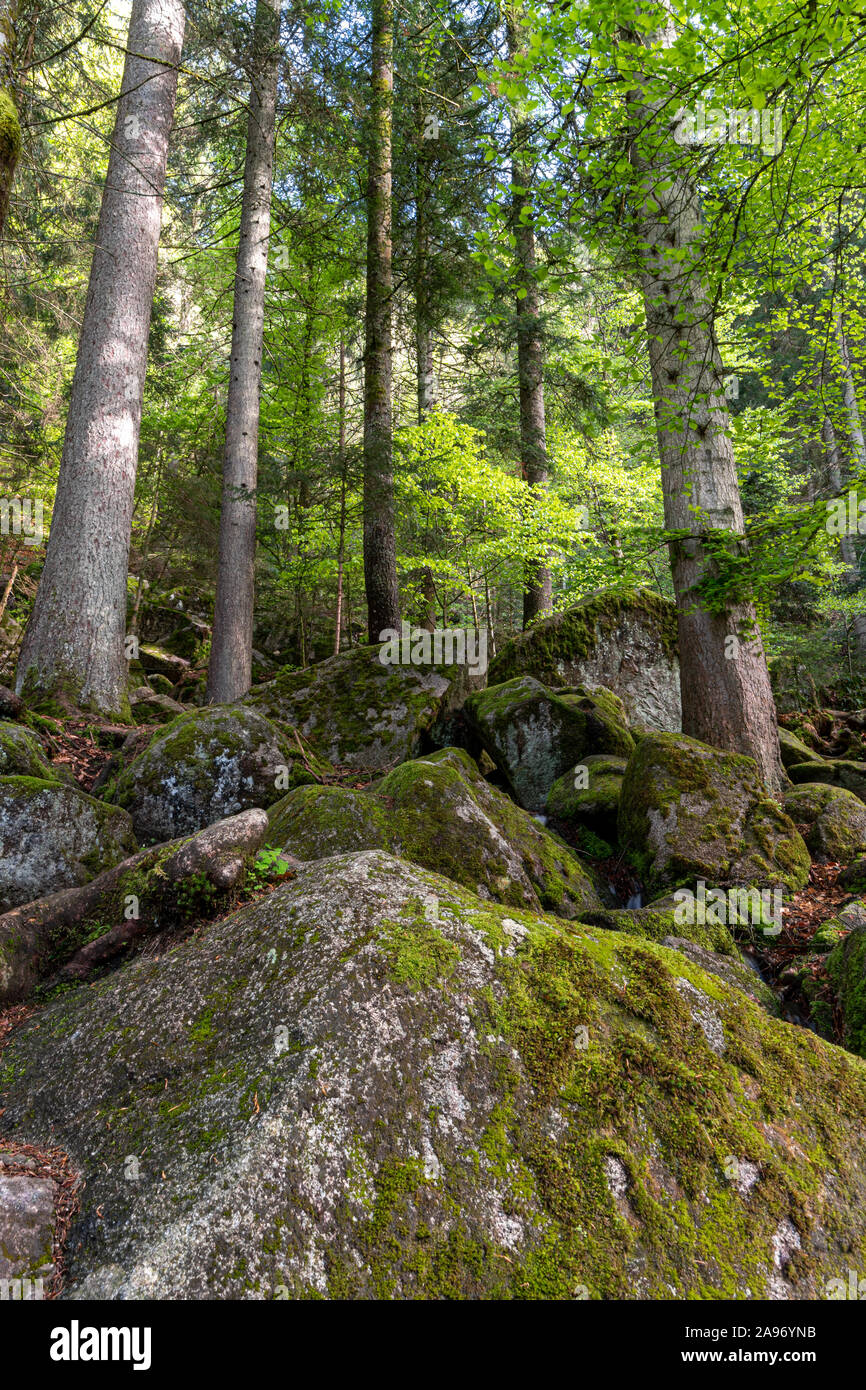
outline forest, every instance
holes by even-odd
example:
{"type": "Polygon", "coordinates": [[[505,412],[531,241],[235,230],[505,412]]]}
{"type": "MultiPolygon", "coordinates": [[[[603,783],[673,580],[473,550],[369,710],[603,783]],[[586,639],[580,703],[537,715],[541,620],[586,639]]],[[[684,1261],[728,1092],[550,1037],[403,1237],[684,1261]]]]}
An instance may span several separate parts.
{"type": "MultiPolygon", "coordinates": [[[[853,0],[448,0],[0,0],[0,1301],[521,1300],[656,1303],[866,1299],[866,12],[853,0]]],[[[88,1359],[86,1351],[59,1337],[51,1360],[88,1359]]]]}

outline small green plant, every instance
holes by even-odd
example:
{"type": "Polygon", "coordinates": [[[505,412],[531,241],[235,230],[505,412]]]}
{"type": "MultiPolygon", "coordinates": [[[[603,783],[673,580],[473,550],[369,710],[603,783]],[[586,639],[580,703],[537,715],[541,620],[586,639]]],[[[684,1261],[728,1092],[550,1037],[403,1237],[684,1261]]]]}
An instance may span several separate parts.
{"type": "Polygon", "coordinates": [[[281,850],[275,846],[266,845],[260,849],[255,859],[246,869],[245,889],[250,892],[260,890],[276,879],[286,874],[290,868],[289,861],[285,859],[281,850]]]}

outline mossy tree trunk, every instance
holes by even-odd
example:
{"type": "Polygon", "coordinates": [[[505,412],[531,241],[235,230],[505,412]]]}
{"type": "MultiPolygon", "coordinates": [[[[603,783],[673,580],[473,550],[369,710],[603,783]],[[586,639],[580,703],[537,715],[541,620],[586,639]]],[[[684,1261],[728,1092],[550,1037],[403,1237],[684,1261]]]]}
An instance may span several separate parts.
{"type": "MultiPolygon", "coordinates": [[[[724,532],[734,553],[746,552],[743,517],[712,304],[701,272],[704,243],[697,188],[681,163],[686,155],[672,142],[670,109],[655,112],[639,91],[633,94],[633,130],[644,132],[633,142],[631,159],[640,176],[635,208],[635,247],[645,308],[657,433],[661,461],[665,522],[667,529],[689,533],[670,547],[677,610],[684,733],[708,744],[753,756],[769,789],[779,792],[783,781],[775,710],[765,655],[752,602],[707,602],[697,588],[716,575],[711,553],[703,538],[714,529],[724,532]]],[[[641,39],[647,45],[673,43],[674,30],[671,22],[664,31],[641,39]]]]}
{"type": "Polygon", "coordinates": [[[250,690],[252,671],[257,470],[266,276],[270,229],[279,63],[280,0],[257,0],[242,209],[235,278],[233,328],[227,408],[215,610],[207,693],[211,702],[229,702],[240,698],[250,690]]]}
{"type": "Polygon", "coordinates": [[[19,693],[63,699],[67,704],[120,714],[126,707],[127,665],[125,647],[128,559],[149,330],[155,284],[168,144],[173,118],[185,19],[182,0],[133,0],[126,58],[78,350],[46,562],[19,659],[17,686],[19,693]]]}
{"type": "MultiPolygon", "coordinates": [[[[528,120],[519,106],[513,106],[511,113],[512,168],[511,173],[511,221],[515,244],[516,333],[517,340],[521,465],[522,476],[532,489],[542,491],[546,488],[549,474],[546,435],[544,385],[545,353],[538,286],[535,235],[532,214],[532,174],[529,155],[530,133],[528,120]]],[[[529,559],[524,566],[523,626],[552,611],[552,580],[546,557],[529,559]]],[[[506,39],[509,59],[521,52],[523,19],[520,6],[510,6],[506,11],[506,39]]]]}
{"type": "Polygon", "coordinates": [[[17,0],[0,0],[0,237],[3,234],[13,180],[21,149],[21,131],[14,86],[16,73],[15,68],[16,43],[15,22],[17,14],[17,0]]]}
{"type": "Polygon", "coordinates": [[[385,629],[399,628],[400,616],[396,558],[396,540],[392,445],[392,205],[393,0],[373,0],[370,110],[368,124],[366,319],[364,371],[364,565],[370,641],[376,642],[385,629]]]}

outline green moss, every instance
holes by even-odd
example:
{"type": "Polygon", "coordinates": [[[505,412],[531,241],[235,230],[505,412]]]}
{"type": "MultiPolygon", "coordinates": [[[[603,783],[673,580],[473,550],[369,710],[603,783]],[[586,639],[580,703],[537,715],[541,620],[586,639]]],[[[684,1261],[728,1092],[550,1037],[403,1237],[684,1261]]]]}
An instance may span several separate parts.
{"type": "Polygon", "coordinates": [[[866,929],[861,927],[851,931],[849,935],[834,946],[827,959],[827,973],[835,989],[842,1016],[845,1045],[860,1056],[866,1058],[866,929]]]}
{"type": "Polygon", "coordinates": [[[0,87],[0,166],[3,166],[3,172],[0,176],[0,185],[6,182],[20,157],[21,147],[21,129],[19,116],[10,92],[0,87]]]}
{"type": "Polygon", "coordinates": [[[416,913],[406,913],[402,919],[388,924],[378,943],[388,960],[391,974],[395,981],[412,989],[426,988],[446,981],[454,971],[459,960],[459,949],[425,919],[425,903],[419,903],[416,913]]]}
{"type": "Polygon", "coordinates": [[[398,766],[364,792],[335,787],[298,789],[271,808],[269,838],[301,860],[364,849],[383,848],[476,891],[481,886],[494,900],[518,907],[527,906],[527,886],[514,873],[515,862],[521,865],[542,909],[572,917],[578,907],[598,903],[590,878],[572,851],[556,836],[539,826],[528,814],[485,783],[474,761],[462,750],[449,748],[398,766]]]}

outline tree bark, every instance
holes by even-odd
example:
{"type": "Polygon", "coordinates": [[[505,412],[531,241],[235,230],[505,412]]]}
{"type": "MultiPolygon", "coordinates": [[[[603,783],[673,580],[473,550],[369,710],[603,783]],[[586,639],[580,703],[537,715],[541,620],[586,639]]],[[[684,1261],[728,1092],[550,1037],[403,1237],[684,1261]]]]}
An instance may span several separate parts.
{"type": "Polygon", "coordinates": [[[345,340],[341,333],[339,351],[339,459],[341,484],[340,499],[338,560],[335,624],[334,655],[339,654],[341,647],[341,639],[346,519],[346,491],[347,487],[346,464],[346,377],[345,340]]]}
{"type": "Polygon", "coordinates": [[[207,693],[209,702],[230,702],[241,698],[250,690],[252,671],[257,474],[265,292],[270,227],[279,63],[280,0],[257,0],[242,209],[234,291],[234,312],[228,396],[215,610],[207,693]]]}
{"type": "Polygon", "coordinates": [[[18,7],[17,0],[0,0],[0,238],[3,234],[13,180],[21,149],[21,129],[15,93],[16,63],[16,40],[15,25],[18,7]]]}
{"type": "MultiPolygon", "coordinates": [[[[745,549],[744,524],[712,309],[701,271],[703,248],[698,195],[692,181],[678,168],[674,146],[638,93],[633,127],[648,127],[657,145],[649,158],[633,146],[631,159],[642,175],[636,230],[662,472],[665,523],[668,530],[686,530],[692,535],[670,546],[677,610],[684,733],[716,747],[737,751],[754,758],[767,788],[777,794],[783,784],[775,708],[754,606],[747,602],[729,604],[723,612],[708,612],[695,589],[714,569],[701,536],[716,528],[732,534],[731,544],[741,554],[745,549]]],[[[673,41],[672,24],[644,43],[673,41]]]]}
{"type": "Polygon", "coordinates": [[[372,32],[371,95],[368,131],[366,319],[364,390],[364,563],[369,641],[376,642],[383,630],[401,626],[397,580],[392,447],[392,294],[391,131],[393,88],[393,0],[372,0],[372,32]]]}
{"type": "MultiPolygon", "coordinates": [[[[842,316],[838,314],[836,318],[837,341],[840,353],[843,398],[848,417],[852,456],[858,470],[866,468],[866,449],[842,316]]],[[[843,468],[834,427],[829,414],[825,413],[822,425],[822,439],[825,445],[828,476],[832,496],[840,496],[843,488],[843,468]]],[[[862,583],[856,547],[852,536],[844,533],[840,539],[840,549],[843,561],[848,568],[849,590],[859,589],[862,583]]],[[[860,614],[853,618],[851,626],[859,659],[866,657],[866,615],[860,614]]]]}
{"type": "Polygon", "coordinates": [[[74,706],[88,706],[107,713],[125,710],[127,670],[124,648],[128,558],[143,394],[169,138],[173,117],[184,27],[182,0],[133,0],[128,47],[76,363],[46,562],[19,660],[17,689],[36,696],[52,695],[74,706]]]}
{"type": "MultiPolygon", "coordinates": [[[[545,356],[536,270],[536,253],[530,185],[532,176],[524,154],[529,139],[528,124],[520,111],[512,107],[511,130],[512,149],[511,194],[512,231],[515,238],[515,272],[521,463],[522,476],[532,489],[545,490],[549,476],[546,440],[545,405],[543,380],[545,356]]],[[[524,629],[535,619],[552,611],[552,586],[550,569],[544,556],[526,562],[524,570],[523,623],[524,629]]],[[[509,58],[520,52],[520,16],[513,8],[506,12],[506,35],[509,58]]]]}
{"type": "Polygon", "coordinates": [[[430,245],[430,213],[431,141],[426,137],[427,121],[423,104],[419,101],[416,110],[416,139],[418,146],[416,166],[415,231],[415,340],[418,424],[423,424],[425,417],[433,408],[435,402],[432,311],[429,275],[430,245]]]}

